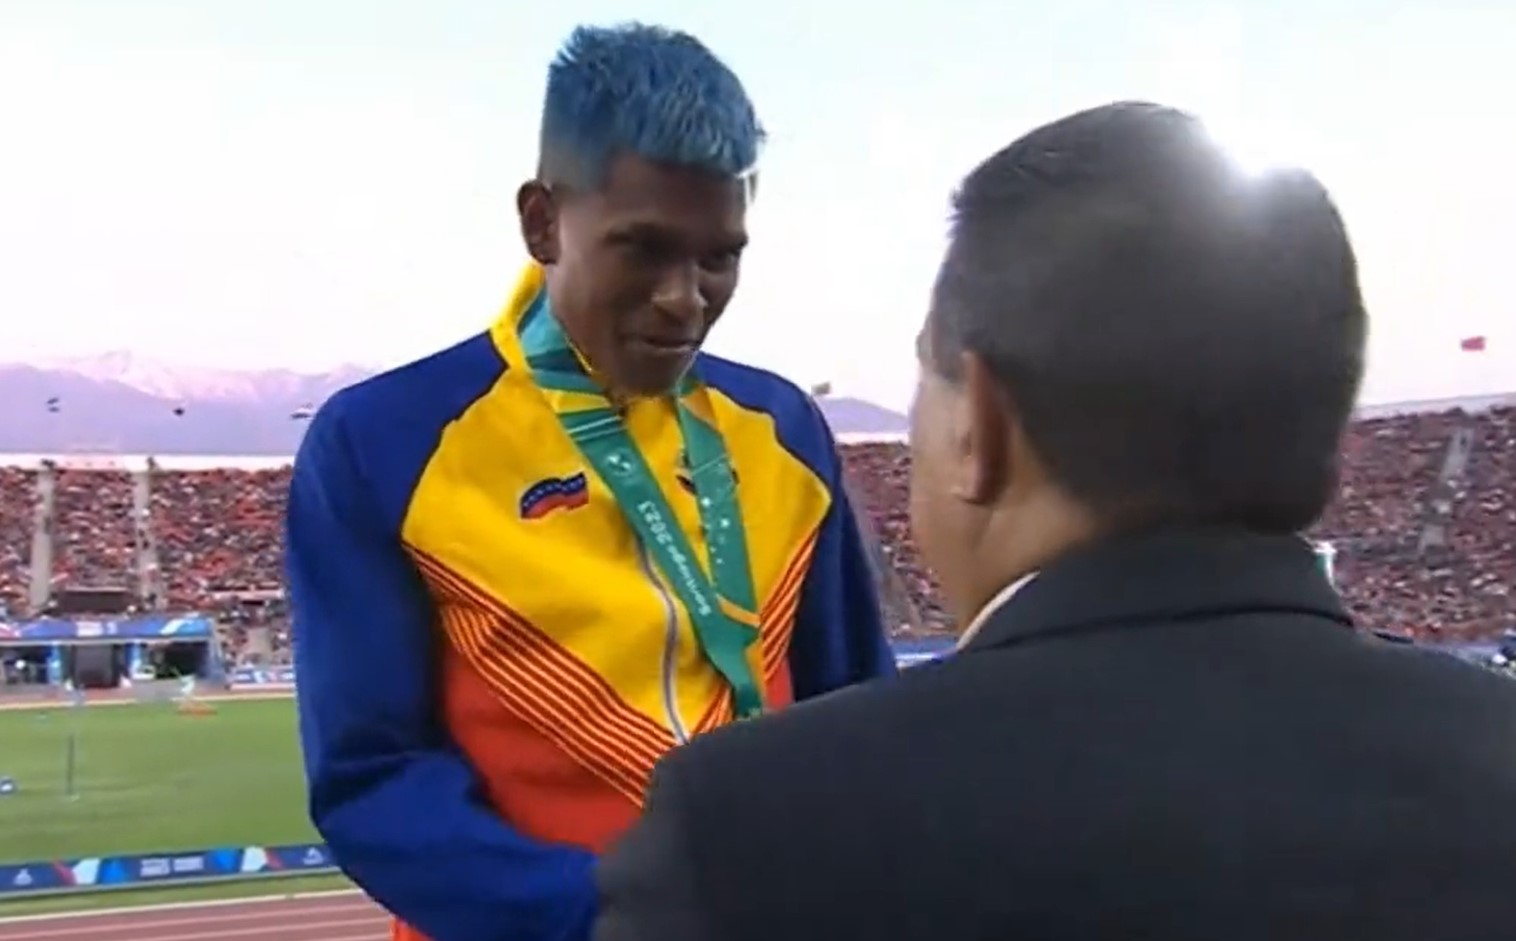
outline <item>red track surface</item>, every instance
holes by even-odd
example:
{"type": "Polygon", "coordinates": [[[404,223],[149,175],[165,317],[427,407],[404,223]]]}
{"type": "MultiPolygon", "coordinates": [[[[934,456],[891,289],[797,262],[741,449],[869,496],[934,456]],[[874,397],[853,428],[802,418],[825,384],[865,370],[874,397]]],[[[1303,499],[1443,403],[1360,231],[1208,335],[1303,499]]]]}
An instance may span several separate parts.
{"type": "Polygon", "coordinates": [[[139,909],[29,917],[9,920],[0,917],[0,941],[389,941],[389,918],[362,894],[348,892],[314,896],[145,907],[139,909]]]}

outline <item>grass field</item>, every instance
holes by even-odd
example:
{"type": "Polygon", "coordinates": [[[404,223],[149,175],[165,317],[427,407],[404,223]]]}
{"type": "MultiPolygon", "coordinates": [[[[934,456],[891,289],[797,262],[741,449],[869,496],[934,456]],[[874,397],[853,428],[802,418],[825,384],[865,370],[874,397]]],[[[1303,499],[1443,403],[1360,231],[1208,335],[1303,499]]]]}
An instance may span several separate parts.
{"type": "Polygon", "coordinates": [[[9,862],[317,841],[306,817],[292,699],[218,701],[214,715],[185,716],[166,703],[32,710],[0,710],[0,775],[15,778],[19,792],[0,798],[0,862],[9,862]],[[64,792],[67,744],[71,732],[76,739],[75,770],[78,798],[70,801],[64,792]]]}

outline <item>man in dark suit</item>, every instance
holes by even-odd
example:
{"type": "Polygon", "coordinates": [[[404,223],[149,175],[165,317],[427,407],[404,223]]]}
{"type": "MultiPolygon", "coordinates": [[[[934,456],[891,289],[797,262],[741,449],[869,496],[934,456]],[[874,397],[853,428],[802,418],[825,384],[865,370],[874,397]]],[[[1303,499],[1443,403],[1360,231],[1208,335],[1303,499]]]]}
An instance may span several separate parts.
{"type": "Polygon", "coordinates": [[[662,762],[641,820],[599,870],[603,905],[596,941],[949,941],[959,939],[1223,941],[1469,941],[1516,937],[1516,683],[1440,655],[1356,633],[1301,531],[1316,521],[1334,492],[1339,444],[1361,377],[1366,323],[1353,254],[1338,213],[1317,180],[1302,171],[1241,175],[1190,116],[1150,104],[1116,104],[1080,113],[1034,131],[979,165],[957,191],[952,236],[920,342],[920,380],[912,418],[912,514],[919,545],[967,630],[954,658],[698,739],[662,762]]]}

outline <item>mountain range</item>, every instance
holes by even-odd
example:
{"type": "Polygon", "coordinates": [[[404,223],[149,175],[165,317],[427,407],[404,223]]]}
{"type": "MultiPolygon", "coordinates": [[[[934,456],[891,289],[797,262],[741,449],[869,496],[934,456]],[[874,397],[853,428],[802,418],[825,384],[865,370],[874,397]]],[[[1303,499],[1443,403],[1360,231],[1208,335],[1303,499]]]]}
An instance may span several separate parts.
{"type": "MultiPolygon", "coordinates": [[[[281,456],[293,454],[305,427],[302,417],[336,391],[377,371],[352,364],[314,375],[284,370],[219,370],[168,364],[126,352],[110,352],[99,356],[0,365],[0,453],[23,454],[78,453],[231,456],[281,456]]],[[[827,395],[818,401],[835,431],[874,434],[903,432],[906,423],[902,415],[865,401],[827,395]]]]}

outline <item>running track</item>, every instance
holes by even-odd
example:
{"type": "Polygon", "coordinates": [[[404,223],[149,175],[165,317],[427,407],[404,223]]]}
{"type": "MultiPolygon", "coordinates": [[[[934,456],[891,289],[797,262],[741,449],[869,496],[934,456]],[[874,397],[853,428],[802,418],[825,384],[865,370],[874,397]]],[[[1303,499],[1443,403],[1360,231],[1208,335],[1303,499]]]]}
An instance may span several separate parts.
{"type": "Polygon", "coordinates": [[[7,920],[0,914],[0,941],[388,941],[390,935],[388,917],[363,895],[353,891],[265,898],[152,906],[70,914],[27,916],[7,920]]]}

